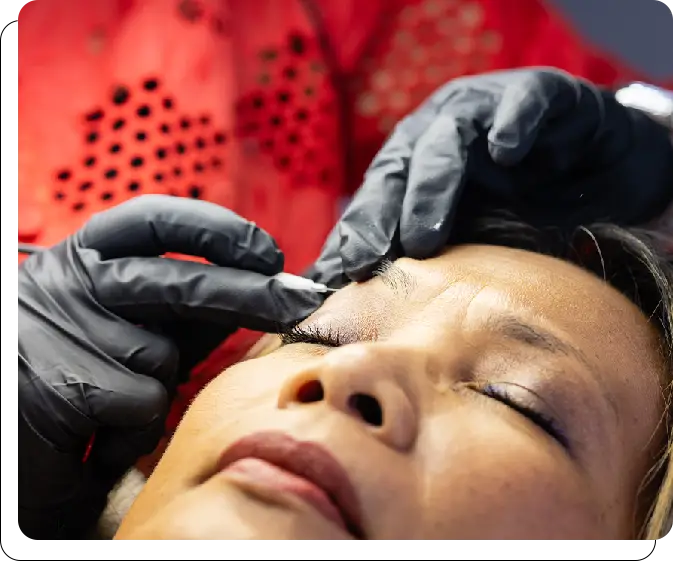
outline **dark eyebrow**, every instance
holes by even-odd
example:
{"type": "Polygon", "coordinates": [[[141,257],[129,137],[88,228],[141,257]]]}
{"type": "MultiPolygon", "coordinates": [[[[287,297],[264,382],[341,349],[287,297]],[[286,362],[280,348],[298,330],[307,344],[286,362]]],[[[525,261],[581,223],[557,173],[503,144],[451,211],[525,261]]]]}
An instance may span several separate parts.
{"type": "MultiPolygon", "coordinates": [[[[553,354],[561,354],[574,357],[585,365],[590,371],[594,372],[594,367],[583,352],[574,346],[547,330],[529,323],[515,315],[505,313],[490,316],[487,322],[487,328],[502,335],[507,338],[553,354]]],[[[374,273],[374,276],[380,278],[383,283],[400,297],[405,298],[416,288],[416,278],[392,261],[385,260],[374,273]]]]}
{"type": "Polygon", "coordinates": [[[413,276],[407,272],[402,268],[391,261],[385,260],[374,273],[374,276],[380,278],[385,285],[398,295],[404,298],[408,297],[410,293],[416,288],[416,282],[413,276]]]}
{"type": "Polygon", "coordinates": [[[488,328],[499,333],[509,339],[523,343],[535,348],[551,353],[572,356],[579,360],[592,371],[593,367],[584,353],[577,348],[550,332],[538,326],[534,326],[515,316],[509,315],[498,315],[496,316],[491,316],[487,322],[488,328]]]}
{"type": "MultiPolygon", "coordinates": [[[[487,322],[489,328],[508,338],[550,353],[572,356],[583,364],[593,376],[597,377],[595,367],[581,350],[541,327],[533,325],[516,316],[504,314],[491,316],[487,322]]],[[[617,419],[620,419],[619,409],[612,395],[608,392],[602,390],[601,395],[617,419]]]]}

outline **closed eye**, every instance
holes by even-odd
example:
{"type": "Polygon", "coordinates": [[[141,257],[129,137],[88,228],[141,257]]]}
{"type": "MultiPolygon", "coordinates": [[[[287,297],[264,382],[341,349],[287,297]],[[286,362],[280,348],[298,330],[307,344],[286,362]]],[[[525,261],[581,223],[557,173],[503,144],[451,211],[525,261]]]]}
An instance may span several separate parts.
{"type": "Polygon", "coordinates": [[[567,437],[555,419],[529,406],[523,404],[521,399],[516,398],[508,388],[503,384],[498,385],[492,384],[487,384],[476,389],[483,394],[504,404],[536,424],[557,441],[566,449],[570,449],[570,443],[567,437]]]}
{"type": "MultiPolygon", "coordinates": [[[[515,386],[535,395],[531,390],[517,384],[509,384],[503,382],[498,384],[486,384],[472,387],[477,391],[490,398],[500,402],[531,421],[553,438],[566,449],[570,449],[570,441],[555,419],[526,404],[505,386],[510,385],[515,386]]],[[[289,345],[301,343],[335,348],[345,344],[342,340],[338,332],[324,326],[296,326],[281,335],[281,341],[283,345],[289,345]]]]}
{"type": "Polygon", "coordinates": [[[283,345],[299,344],[300,343],[318,345],[328,347],[339,347],[343,344],[340,338],[339,333],[328,327],[320,326],[296,326],[290,330],[281,334],[281,341],[283,345]]]}

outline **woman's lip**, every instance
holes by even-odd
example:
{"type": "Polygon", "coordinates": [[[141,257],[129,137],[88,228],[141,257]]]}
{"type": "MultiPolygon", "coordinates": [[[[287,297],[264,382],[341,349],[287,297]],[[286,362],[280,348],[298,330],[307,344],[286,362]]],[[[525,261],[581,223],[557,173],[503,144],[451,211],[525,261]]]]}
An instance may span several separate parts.
{"type": "Polygon", "coordinates": [[[305,478],[287,471],[264,460],[256,458],[245,458],[234,462],[224,469],[224,472],[235,474],[247,481],[282,492],[293,494],[312,506],[328,520],[333,522],[344,530],[348,531],[347,524],[338,508],[332,501],[324,490],[305,478]]]}
{"type": "Polygon", "coordinates": [[[300,442],[283,433],[277,432],[259,432],[243,438],[236,442],[223,453],[218,463],[218,472],[229,468],[240,471],[244,468],[246,477],[255,477],[257,481],[294,493],[311,504],[329,519],[335,521],[334,513],[329,511],[329,505],[335,505],[349,532],[357,538],[362,538],[362,530],[360,508],[354,488],[345,470],[329,452],[317,444],[309,442],[300,442]],[[246,459],[256,459],[266,463],[268,469],[274,466],[280,470],[273,475],[258,464],[234,464],[246,459]],[[326,505],[318,490],[328,499],[326,505]],[[304,480],[305,485],[301,485],[300,480],[304,480]]]}

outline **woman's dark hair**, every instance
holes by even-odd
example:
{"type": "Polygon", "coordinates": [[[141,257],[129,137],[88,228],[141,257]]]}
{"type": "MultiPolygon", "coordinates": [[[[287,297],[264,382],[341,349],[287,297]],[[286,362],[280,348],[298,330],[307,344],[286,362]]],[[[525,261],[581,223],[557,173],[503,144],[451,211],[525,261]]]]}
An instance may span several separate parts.
{"type": "Polygon", "coordinates": [[[655,496],[642,535],[647,539],[658,539],[670,530],[672,520],[673,492],[673,437],[671,397],[673,393],[673,256],[670,238],[652,231],[632,228],[624,228],[611,224],[597,224],[579,227],[570,232],[555,228],[538,229],[507,216],[476,220],[457,229],[459,233],[451,240],[451,244],[478,243],[510,247],[552,256],[576,265],[595,274],[636,304],[661,335],[661,350],[667,370],[663,384],[666,412],[664,420],[667,437],[667,444],[643,486],[650,487],[656,482],[655,496]]]}

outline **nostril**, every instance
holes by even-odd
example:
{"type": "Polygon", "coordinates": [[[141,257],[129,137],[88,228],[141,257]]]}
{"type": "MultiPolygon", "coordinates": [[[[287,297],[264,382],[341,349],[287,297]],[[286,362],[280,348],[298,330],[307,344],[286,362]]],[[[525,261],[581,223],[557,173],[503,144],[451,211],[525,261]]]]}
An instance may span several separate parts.
{"type": "Polygon", "coordinates": [[[378,400],[370,395],[362,394],[355,394],[349,398],[348,405],[351,410],[359,415],[364,421],[373,426],[379,427],[383,425],[383,412],[378,400]]]}
{"type": "Polygon", "coordinates": [[[299,388],[296,395],[296,402],[304,404],[318,402],[324,400],[324,388],[319,380],[312,380],[305,383],[301,386],[299,388]]]}

